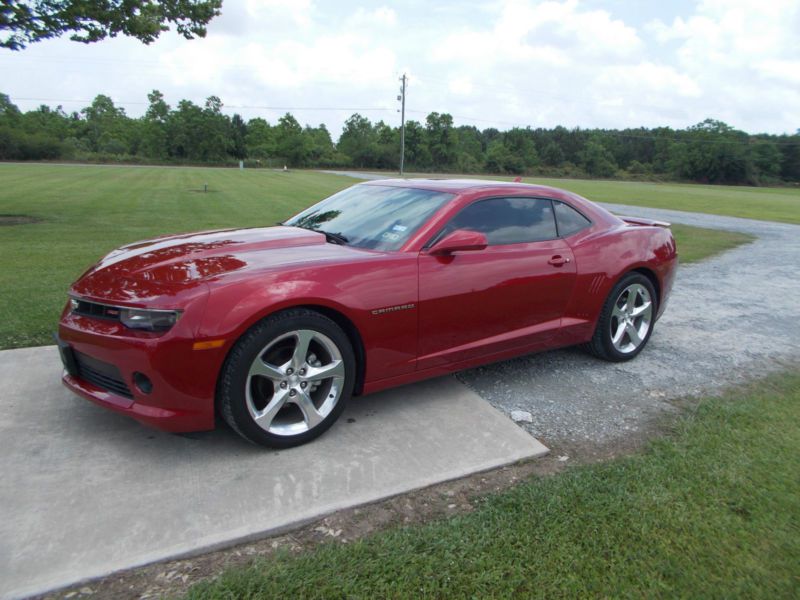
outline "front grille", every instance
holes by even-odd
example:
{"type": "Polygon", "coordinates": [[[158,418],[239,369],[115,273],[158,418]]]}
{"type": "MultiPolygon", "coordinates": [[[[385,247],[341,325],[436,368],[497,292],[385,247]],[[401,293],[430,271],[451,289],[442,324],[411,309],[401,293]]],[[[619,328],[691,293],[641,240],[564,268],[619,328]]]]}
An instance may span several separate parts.
{"type": "Polygon", "coordinates": [[[116,366],[98,360],[76,351],[74,353],[76,361],[78,373],[78,377],[94,385],[99,388],[129,399],[133,398],[130,388],[126,384],[116,366]]]}
{"type": "Polygon", "coordinates": [[[72,311],[76,314],[92,317],[119,321],[120,311],[119,307],[110,306],[85,300],[73,299],[73,307],[72,311]]]}

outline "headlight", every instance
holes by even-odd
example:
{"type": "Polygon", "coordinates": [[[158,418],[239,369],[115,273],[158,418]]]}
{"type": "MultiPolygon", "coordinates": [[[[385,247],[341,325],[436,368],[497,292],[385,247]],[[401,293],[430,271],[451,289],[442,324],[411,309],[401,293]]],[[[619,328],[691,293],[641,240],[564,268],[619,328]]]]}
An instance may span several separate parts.
{"type": "Polygon", "coordinates": [[[157,310],[120,308],[119,320],[128,328],[135,329],[153,331],[165,331],[169,329],[177,322],[181,315],[180,311],[170,310],[157,310]]]}

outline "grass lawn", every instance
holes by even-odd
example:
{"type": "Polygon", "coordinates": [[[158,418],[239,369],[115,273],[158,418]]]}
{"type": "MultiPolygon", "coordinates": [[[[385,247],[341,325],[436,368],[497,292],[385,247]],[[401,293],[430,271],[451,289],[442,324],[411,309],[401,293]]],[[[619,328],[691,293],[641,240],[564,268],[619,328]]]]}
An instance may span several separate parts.
{"type": "Polygon", "coordinates": [[[195,585],[187,596],[192,599],[305,598],[531,597],[546,598],[612,597],[617,598],[798,598],[800,586],[800,374],[773,378],[720,399],[706,400],[671,426],[671,435],[651,443],[644,453],[604,463],[572,468],[559,475],[529,480],[502,494],[483,499],[475,512],[424,525],[391,530],[345,545],[332,543],[298,555],[283,554],[257,561],[251,567],[227,570],[217,581],[195,585]]]}
{"type": "Polygon", "coordinates": [[[754,237],[745,233],[694,227],[680,224],[672,224],[671,229],[675,238],[678,248],[680,263],[686,264],[698,261],[734,248],[740,245],[753,241],[754,237]]]}
{"type": "MultiPolygon", "coordinates": [[[[0,164],[0,215],[25,214],[41,219],[40,223],[0,227],[0,349],[52,343],[52,335],[70,283],[101,256],[119,245],[163,234],[224,227],[270,225],[332,193],[355,183],[352,178],[305,171],[285,173],[263,170],[79,166],[0,164]],[[207,182],[209,193],[201,192],[207,182]]],[[[683,262],[697,260],[739,244],[750,239],[739,234],[676,226],[674,230],[683,262]]],[[[599,190],[581,190],[591,199],[602,199],[607,182],[595,182],[599,190]]],[[[672,186],[687,190],[683,196],[702,186],[672,186]]],[[[753,190],[768,195],[776,190],[753,190]]],[[[612,184],[622,189],[631,184],[612,184]]],[[[585,186],[593,182],[574,182],[585,186]]]]}

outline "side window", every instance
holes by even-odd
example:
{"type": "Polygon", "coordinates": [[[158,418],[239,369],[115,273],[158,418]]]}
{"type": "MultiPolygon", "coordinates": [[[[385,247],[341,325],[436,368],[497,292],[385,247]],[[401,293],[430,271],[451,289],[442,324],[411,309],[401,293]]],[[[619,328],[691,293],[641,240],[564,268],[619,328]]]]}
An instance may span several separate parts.
{"type": "Polygon", "coordinates": [[[500,245],[531,242],[554,239],[557,234],[552,202],[546,199],[528,198],[495,198],[477,202],[467,207],[455,216],[446,227],[443,234],[459,229],[466,229],[480,232],[485,234],[490,245],[500,245]]]}
{"type": "Polygon", "coordinates": [[[581,230],[591,225],[591,221],[569,206],[561,202],[554,202],[559,235],[563,237],[568,236],[581,230]]]}

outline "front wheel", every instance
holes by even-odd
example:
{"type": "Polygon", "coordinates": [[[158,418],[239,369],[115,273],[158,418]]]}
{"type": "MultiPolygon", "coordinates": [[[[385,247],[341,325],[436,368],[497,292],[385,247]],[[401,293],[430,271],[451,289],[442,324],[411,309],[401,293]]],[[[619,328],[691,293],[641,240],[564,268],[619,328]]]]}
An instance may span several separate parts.
{"type": "Polygon", "coordinates": [[[335,322],[316,312],[303,309],[284,311],[267,318],[247,332],[234,346],[223,368],[218,389],[219,406],[224,420],[240,435],[253,443],[276,448],[292,447],[312,440],[328,429],[340,415],[353,390],[355,374],[355,358],[349,339],[335,322]]]}
{"type": "Polygon", "coordinates": [[[647,277],[639,273],[634,272],[626,275],[614,286],[603,307],[592,339],[587,346],[594,355],[606,360],[618,362],[632,359],[644,348],[652,332],[656,314],[656,295],[652,284],[647,277]]]}

